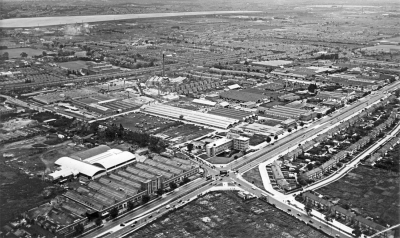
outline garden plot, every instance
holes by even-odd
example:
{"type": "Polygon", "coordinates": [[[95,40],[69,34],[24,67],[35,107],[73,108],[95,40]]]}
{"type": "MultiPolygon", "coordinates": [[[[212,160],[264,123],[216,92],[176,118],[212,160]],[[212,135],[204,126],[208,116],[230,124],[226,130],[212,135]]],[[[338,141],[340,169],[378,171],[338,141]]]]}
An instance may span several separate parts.
{"type": "Polygon", "coordinates": [[[245,203],[235,192],[215,192],[198,199],[190,204],[162,217],[144,228],[140,229],[129,237],[216,237],[285,237],[289,238],[300,237],[308,238],[329,237],[322,233],[308,226],[289,215],[259,200],[253,200],[245,203]]]}
{"type": "Polygon", "coordinates": [[[339,197],[339,205],[345,207],[349,207],[356,212],[360,213],[363,217],[371,217],[379,224],[386,226],[386,224],[393,225],[400,223],[400,213],[398,208],[400,204],[398,195],[400,191],[400,176],[396,173],[391,173],[385,170],[363,166],[359,166],[344,177],[337,181],[316,191],[319,193],[334,199],[339,197]]]}

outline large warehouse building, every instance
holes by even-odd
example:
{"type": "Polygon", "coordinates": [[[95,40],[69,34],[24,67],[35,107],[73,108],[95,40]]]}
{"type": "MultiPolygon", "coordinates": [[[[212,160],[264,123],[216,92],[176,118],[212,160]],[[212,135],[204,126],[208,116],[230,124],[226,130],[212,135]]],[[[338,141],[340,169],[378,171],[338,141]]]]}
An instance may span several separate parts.
{"type": "Polygon", "coordinates": [[[259,107],[257,111],[260,114],[264,115],[268,117],[286,120],[287,119],[294,119],[298,120],[307,121],[312,120],[315,116],[316,118],[316,113],[311,112],[306,110],[293,108],[284,106],[275,106],[271,108],[269,108],[259,107]]]}
{"type": "Polygon", "coordinates": [[[244,121],[248,121],[250,119],[257,119],[256,117],[256,113],[247,111],[243,111],[234,109],[226,108],[217,108],[219,109],[215,109],[208,112],[210,114],[227,117],[230,118],[238,120],[242,122],[244,121]]]}
{"type": "Polygon", "coordinates": [[[84,151],[73,154],[69,157],[63,157],[54,162],[60,168],[56,171],[48,175],[52,180],[58,180],[60,179],[78,175],[86,177],[90,179],[98,178],[106,173],[131,163],[135,161],[135,155],[129,152],[116,149],[112,149],[107,146],[102,145],[97,147],[84,151]]]}
{"type": "Polygon", "coordinates": [[[172,118],[179,119],[198,124],[206,125],[207,126],[226,129],[235,126],[240,121],[238,120],[222,116],[215,115],[207,113],[180,108],[161,104],[154,104],[142,108],[143,112],[172,118]]]}

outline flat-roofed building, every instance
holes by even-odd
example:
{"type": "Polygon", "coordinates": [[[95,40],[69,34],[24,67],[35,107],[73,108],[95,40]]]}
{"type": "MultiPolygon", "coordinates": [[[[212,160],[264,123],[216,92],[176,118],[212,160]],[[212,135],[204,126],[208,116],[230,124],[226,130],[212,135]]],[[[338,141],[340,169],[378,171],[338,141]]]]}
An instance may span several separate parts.
{"type": "Polygon", "coordinates": [[[266,136],[271,136],[280,135],[284,133],[284,129],[282,128],[274,127],[257,123],[252,123],[254,124],[249,124],[240,126],[239,129],[244,130],[242,131],[247,132],[255,134],[260,134],[266,136]]]}
{"type": "Polygon", "coordinates": [[[233,140],[231,139],[226,138],[222,138],[206,145],[206,150],[207,154],[209,157],[213,157],[225,151],[230,150],[233,148],[233,140]]]}

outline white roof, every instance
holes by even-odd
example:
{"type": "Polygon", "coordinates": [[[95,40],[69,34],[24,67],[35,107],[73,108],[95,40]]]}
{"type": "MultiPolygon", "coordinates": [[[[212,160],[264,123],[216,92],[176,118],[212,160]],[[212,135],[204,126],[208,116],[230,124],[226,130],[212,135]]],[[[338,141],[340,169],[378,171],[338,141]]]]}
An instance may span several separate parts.
{"type": "Polygon", "coordinates": [[[195,99],[191,102],[201,104],[209,106],[215,106],[216,104],[216,102],[208,101],[210,100],[199,99],[195,99]]]}
{"type": "Polygon", "coordinates": [[[111,156],[104,157],[101,159],[97,160],[92,164],[107,169],[108,169],[133,160],[135,159],[135,155],[127,151],[122,152],[117,154],[111,154],[111,156]]]}
{"type": "Polygon", "coordinates": [[[232,85],[228,86],[227,87],[232,90],[233,89],[241,88],[241,86],[237,84],[232,85]]]}
{"type": "Polygon", "coordinates": [[[206,125],[225,129],[234,124],[239,122],[239,120],[229,118],[201,112],[170,106],[162,104],[154,104],[143,107],[144,112],[147,112],[178,119],[182,116],[184,120],[192,122],[206,125]]]}
{"type": "Polygon", "coordinates": [[[75,175],[79,174],[79,172],[75,170],[67,169],[69,168],[63,168],[65,169],[58,170],[52,173],[51,173],[47,175],[53,178],[53,179],[57,179],[61,177],[66,177],[71,175],[75,175]]]}
{"type": "Polygon", "coordinates": [[[61,170],[65,170],[76,171],[89,177],[93,177],[95,175],[100,172],[105,171],[105,170],[96,166],[80,161],[67,157],[62,157],[55,161],[55,164],[60,166],[61,170]]]}

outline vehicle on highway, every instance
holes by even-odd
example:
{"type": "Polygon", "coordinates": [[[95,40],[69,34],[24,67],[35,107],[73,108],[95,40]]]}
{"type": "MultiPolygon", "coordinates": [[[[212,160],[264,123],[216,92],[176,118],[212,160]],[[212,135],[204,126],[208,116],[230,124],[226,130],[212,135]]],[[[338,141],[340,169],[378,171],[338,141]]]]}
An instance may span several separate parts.
{"type": "Polygon", "coordinates": [[[169,209],[170,209],[170,205],[168,205],[164,208],[169,209]]]}
{"type": "Polygon", "coordinates": [[[179,200],[178,203],[181,203],[182,201],[183,200],[179,200]]]}
{"type": "Polygon", "coordinates": [[[207,175],[206,178],[206,180],[211,180],[212,178],[212,176],[211,175],[207,175]]]}
{"type": "Polygon", "coordinates": [[[135,224],[132,224],[131,227],[135,227],[135,224]]]}
{"type": "Polygon", "coordinates": [[[127,224],[124,223],[121,223],[120,226],[123,227],[127,224]]]}
{"type": "Polygon", "coordinates": [[[256,189],[253,185],[252,188],[254,191],[256,189]]]}

